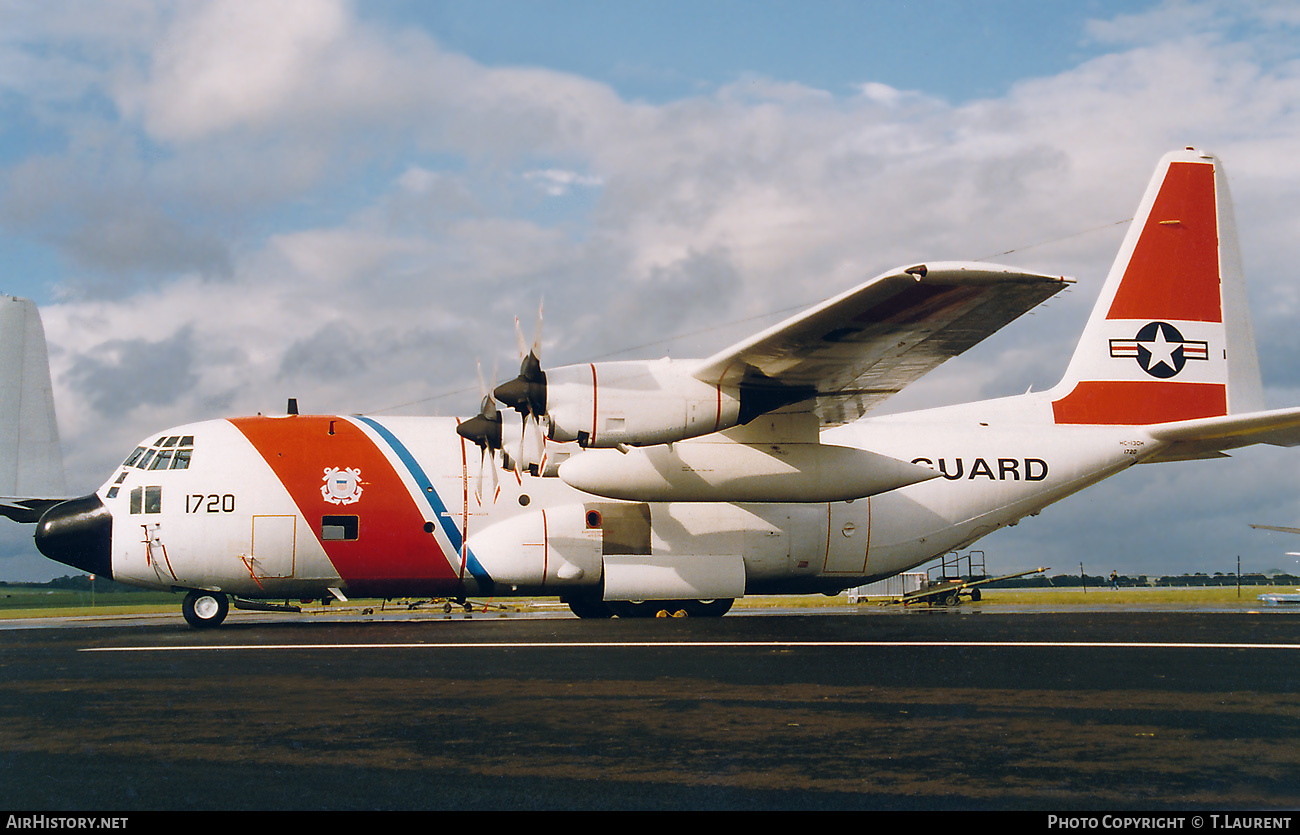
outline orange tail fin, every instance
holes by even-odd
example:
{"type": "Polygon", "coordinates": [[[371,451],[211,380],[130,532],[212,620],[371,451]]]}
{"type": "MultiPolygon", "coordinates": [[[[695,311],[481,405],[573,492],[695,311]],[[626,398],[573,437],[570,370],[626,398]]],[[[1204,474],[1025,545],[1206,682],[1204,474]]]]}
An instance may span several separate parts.
{"type": "Polygon", "coordinates": [[[1262,390],[1230,198],[1221,165],[1213,156],[1190,149],[1166,155],[1160,162],[1122,246],[1062,382],[1051,393],[1056,424],[1140,425],[1225,415],[1262,409],[1262,390]]]}

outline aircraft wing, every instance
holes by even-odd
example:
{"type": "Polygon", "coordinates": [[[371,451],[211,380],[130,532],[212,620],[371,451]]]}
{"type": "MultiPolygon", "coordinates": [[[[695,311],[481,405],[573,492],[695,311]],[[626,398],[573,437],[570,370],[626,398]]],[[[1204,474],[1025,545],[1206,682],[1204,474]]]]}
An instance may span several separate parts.
{"type": "Polygon", "coordinates": [[[707,383],[760,390],[759,399],[777,405],[816,398],[816,409],[823,426],[850,422],[949,358],[962,353],[1072,283],[1065,277],[1027,272],[1010,267],[970,262],[944,262],[901,268],[888,272],[764,331],[703,361],[693,376],[707,383]]]}
{"type": "Polygon", "coordinates": [[[50,507],[67,500],[63,498],[36,498],[0,497],[0,515],[20,523],[34,523],[39,521],[43,513],[50,507]]]}
{"type": "Polygon", "coordinates": [[[1300,528],[1292,527],[1250,524],[1250,528],[1290,533],[1295,534],[1300,534],[1300,528]]]}

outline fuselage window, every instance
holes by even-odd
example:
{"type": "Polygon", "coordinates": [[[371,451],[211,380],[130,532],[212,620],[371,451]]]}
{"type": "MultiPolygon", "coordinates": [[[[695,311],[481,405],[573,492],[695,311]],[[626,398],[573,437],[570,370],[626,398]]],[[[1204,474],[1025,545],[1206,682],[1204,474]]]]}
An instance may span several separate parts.
{"type": "Polygon", "coordinates": [[[188,468],[192,452],[192,449],[177,449],[170,468],[175,469],[184,469],[188,468]]]}
{"type": "Polygon", "coordinates": [[[140,446],[135,449],[124,463],[124,466],[129,467],[135,465],[146,452],[146,447],[140,446]]]}
{"type": "Polygon", "coordinates": [[[161,470],[168,469],[171,463],[173,452],[169,450],[158,453],[150,468],[153,470],[161,470]]]}
{"type": "Polygon", "coordinates": [[[321,524],[321,539],[328,541],[342,541],[359,539],[359,516],[323,516],[321,524]]]}

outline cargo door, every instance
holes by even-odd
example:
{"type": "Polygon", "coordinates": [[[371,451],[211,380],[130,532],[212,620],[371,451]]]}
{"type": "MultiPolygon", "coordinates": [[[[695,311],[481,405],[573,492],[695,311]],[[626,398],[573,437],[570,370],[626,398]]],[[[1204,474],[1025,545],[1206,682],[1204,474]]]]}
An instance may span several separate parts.
{"type": "Polygon", "coordinates": [[[870,497],[849,502],[831,503],[827,505],[828,522],[823,574],[865,575],[870,538],[870,497]]]}
{"type": "Polygon", "coordinates": [[[296,553],[296,516],[290,515],[253,516],[251,545],[249,556],[249,570],[255,578],[289,578],[294,577],[296,553]]]}

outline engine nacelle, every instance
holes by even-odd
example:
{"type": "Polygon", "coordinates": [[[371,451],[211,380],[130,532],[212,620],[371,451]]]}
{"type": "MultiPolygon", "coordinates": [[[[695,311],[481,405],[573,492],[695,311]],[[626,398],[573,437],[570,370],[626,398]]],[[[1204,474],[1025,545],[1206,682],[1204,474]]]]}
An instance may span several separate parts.
{"type": "Polygon", "coordinates": [[[546,372],[546,411],[551,439],[562,442],[576,441],[584,447],[605,448],[666,444],[727,429],[741,422],[739,391],[705,383],[690,375],[695,362],[663,359],[655,361],[608,362],[560,367],[546,372]]]}

